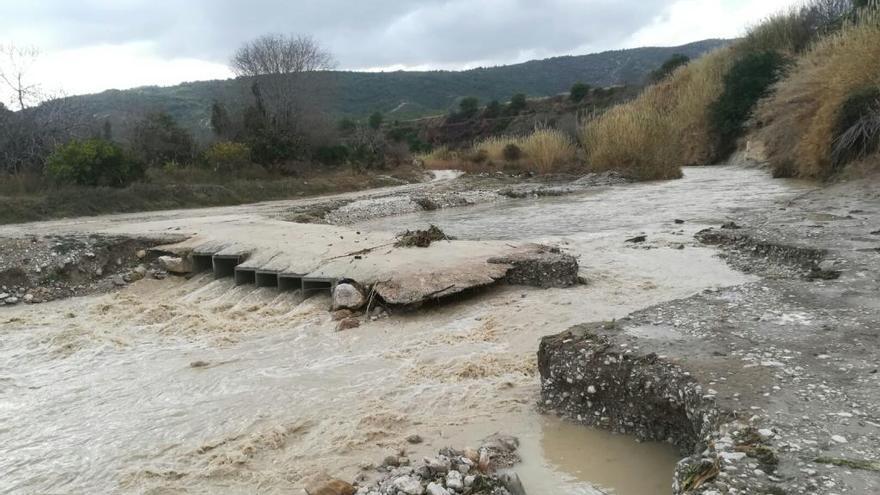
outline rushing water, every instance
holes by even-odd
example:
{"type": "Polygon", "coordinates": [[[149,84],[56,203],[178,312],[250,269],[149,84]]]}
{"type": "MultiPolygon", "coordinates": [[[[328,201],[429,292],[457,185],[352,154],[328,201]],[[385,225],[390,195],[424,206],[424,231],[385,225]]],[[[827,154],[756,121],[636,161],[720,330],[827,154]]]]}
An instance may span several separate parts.
{"type": "Polygon", "coordinates": [[[521,437],[524,462],[518,470],[531,494],[593,494],[606,487],[621,495],[660,493],[667,488],[676,454],[666,445],[640,444],[628,438],[582,428],[538,415],[534,406],[539,394],[535,355],[539,338],[581,322],[618,318],[640,308],[716,286],[748,281],[691,241],[693,232],[709,224],[717,224],[738,207],[766,207],[801,191],[799,184],[771,180],[760,170],[720,167],[688,170],[683,180],[617,187],[572,197],[514,201],[376,220],[358,228],[398,230],[435,222],[453,235],[468,238],[553,239],[577,254],[590,285],[564,290],[501,288],[464,302],[372,322],[350,332],[334,333],[324,296],[303,300],[267,289],[240,287],[208,277],[138,282],[117,293],[0,310],[0,493],[288,493],[324,475],[354,478],[362,461],[376,462],[403,446],[414,459],[448,445],[465,447],[498,430],[521,437]],[[623,243],[625,237],[647,232],[652,250],[623,243]],[[415,432],[427,440],[423,445],[409,446],[404,439],[415,432]]]}

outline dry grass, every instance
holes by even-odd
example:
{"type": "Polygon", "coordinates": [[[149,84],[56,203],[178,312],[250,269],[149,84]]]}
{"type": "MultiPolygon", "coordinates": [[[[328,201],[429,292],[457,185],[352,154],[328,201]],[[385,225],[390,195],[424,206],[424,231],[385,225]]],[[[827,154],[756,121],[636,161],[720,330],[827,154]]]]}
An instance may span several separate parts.
{"type": "Polygon", "coordinates": [[[680,165],[708,164],[714,157],[714,143],[707,130],[709,126],[709,106],[723,90],[723,78],[733,63],[732,49],[724,48],[713,52],[677,70],[663,82],[648,88],[635,100],[613,108],[597,118],[586,122],[582,129],[582,142],[586,150],[590,166],[597,170],[620,169],[635,179],[664,179],[681,177],[680,165]]]}
{"type": "Polygon", "coordinates": [[[577,143],[560,130],[539,128],[525,137],[507,136],[494,136],[476,142],[468,149],[460,151],[452,151],[444,147],[439,148],[430,153],[418,156],[427,169],[456,169],[471,173],[475,173],[505,169],[509,171],[530,171],[543,174],[554,172],[577,165],[577,143]],[[522,157],[514,161],[507,160],[504,155],[504,149],[511,144],[516,145],[522,152],[522,157]]]}
{"type": "Polygon", "coordinates": [[[576,160],[577,148],[573,140],[563,132],[555,129],[538,129],[518,143],[524,154],[524,158],[530,165],[533,170],[542,173],[549,173],[557,170],[561,167],[572,164],[576,160]]]}
{"type": "Polygon", "coordinates": [[[832,159],[832,151],[839,112],[846,100],[856,93],[873,87],[880,89],[880,15],[875,11],[869,14],[863,14],[857,22],[850,23],[837,32],[817,42],[799,61],[790,75],[777,86],[775,93],[760,104],[757,115],[763,126],[757,133],[757,138],[766,145],[771,164],[777,176],[794,176],[814,178],[826,178],[835,172],[832,159]]]}

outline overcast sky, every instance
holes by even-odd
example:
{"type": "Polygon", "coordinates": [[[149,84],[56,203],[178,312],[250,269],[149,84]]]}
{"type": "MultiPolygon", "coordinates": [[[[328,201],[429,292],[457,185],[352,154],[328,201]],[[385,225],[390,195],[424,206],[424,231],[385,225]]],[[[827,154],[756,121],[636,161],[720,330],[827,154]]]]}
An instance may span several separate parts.
{"type": "Polygon", "coordinates": [[[231,77],[225,63],[238,44],[266,32],[310,34],[335,54],[341,69],[366,70],[426,69],[456,69],[506,64],[558,55],[577,54],[649,45],[670,46],[707,38],[738,36],[761,18],[793,4],[794,0],[197,0],[0,0],[0,42],[38,46],[44,52],[34,72],[46,86],[74,94],[147,85],[168,85],[186,81],[231,77]]]}

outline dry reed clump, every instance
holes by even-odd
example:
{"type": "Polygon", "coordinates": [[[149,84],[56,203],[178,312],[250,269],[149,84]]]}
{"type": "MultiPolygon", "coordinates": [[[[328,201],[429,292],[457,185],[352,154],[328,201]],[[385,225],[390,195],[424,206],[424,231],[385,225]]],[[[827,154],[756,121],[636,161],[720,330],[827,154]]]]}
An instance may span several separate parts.
{"type": "Polygon", "coordinates": [[[841,130],[837,129],[841,111],[849,99],[860,93],[880,89],[880,16],[876,10],[866,10],[859,15],[857,20],[847,23],[841,30],[818,41],[798,62],[787,78],[777,85],[775,93],[763,101],[756,112],[757,120],[763,124],[755,136],[766,146],[767,154],[775,175],[814,178],[827,178],[838,170],[832,155],[835,143],[841,130]]]}
{"type": "Polygon", "coordinates": [[[537,129],[531,134],[524,138],[518,145],[522,150],[525,158],[534,170],[540,173],[549,173],[556,170],[562,166],[571,164],[576,160],[577,148],[573,140],[563,132],[555,129],[537,129]]]}
{"type": "Polygon", "coordinates": [[[585,123],[582,128],[582,143],[586,150],[590,167],[597,170],[622,170],[633,178],[644,180],[678,178],[681,174],[680,165],[707,164],[714,156],[714,141],[708,132],[710,105],[723,90],[723,78],[734,61],[731,48],[722,48],[678,69],[664,81],[648,88],[635,100],[613,108],[600,116],[585,123]]]}

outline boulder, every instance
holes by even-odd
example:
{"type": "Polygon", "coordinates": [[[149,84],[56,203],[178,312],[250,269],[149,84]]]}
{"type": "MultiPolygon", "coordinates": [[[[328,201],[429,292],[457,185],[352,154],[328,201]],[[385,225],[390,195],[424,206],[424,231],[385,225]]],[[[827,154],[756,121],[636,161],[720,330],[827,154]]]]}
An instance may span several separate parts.
{"type": "Polygon", "coordinates": [[[346,318],[340,321],[337,326],[336,331],[343,331],[352,329],[356,328],[360,326],[360,320],[352,317],[353,318],[346,318]]]}
{"type": "Polygon", "coordinates": [[[366,297],[362,291],[352,283],[341,283],[336,286],[333,293],[333,306],[334,310],[347,309],[352,310],[356,310],[364,306],[367,302],[366,297]]]}
{"type": "Polygon", "coordinates": [[[171,256],[162,256],[158,258],[158,260],[161,267],[168,272],[176,274],[186,274],[192,272],[192,264],[188,259],[171,256]]]}

